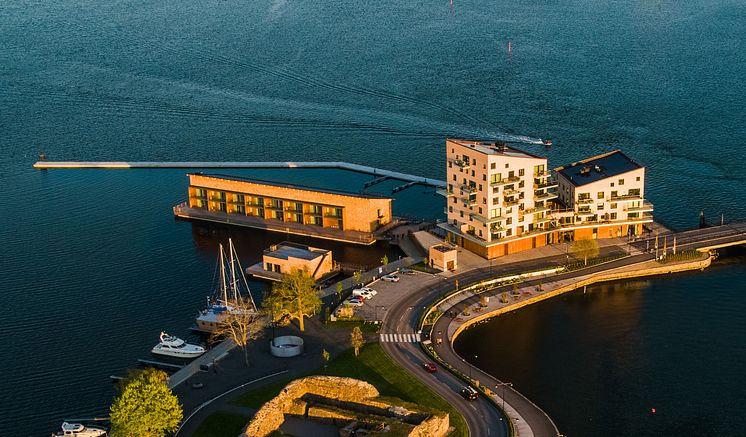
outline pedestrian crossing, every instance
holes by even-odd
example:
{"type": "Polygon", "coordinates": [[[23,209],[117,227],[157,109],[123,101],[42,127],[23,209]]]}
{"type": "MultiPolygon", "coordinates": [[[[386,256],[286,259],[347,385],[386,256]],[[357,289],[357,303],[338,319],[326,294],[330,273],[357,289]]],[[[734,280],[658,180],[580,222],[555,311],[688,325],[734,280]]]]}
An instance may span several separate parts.
{"type": "Polygon", "coordinates": [[[386,334],[380,334],[380,342],[405,343],[415,343],[419,341],[418,335],[414,333],[403,334],[395,333],[390,333],[386,334]]]}

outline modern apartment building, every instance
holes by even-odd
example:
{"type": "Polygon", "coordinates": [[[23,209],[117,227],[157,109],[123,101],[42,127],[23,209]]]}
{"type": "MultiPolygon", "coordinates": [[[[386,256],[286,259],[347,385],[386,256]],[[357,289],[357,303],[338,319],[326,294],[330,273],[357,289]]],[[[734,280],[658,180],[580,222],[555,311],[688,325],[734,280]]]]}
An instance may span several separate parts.
{"type": "Polygon", "coordinates": [[[582,238],[606,238],[641,234],[645,223],[652,223],[653,205],[644,199],[645,189],[645,168],[632,160],[619,150],[585,159],[556,169],[558,184],[558,198],[559,210],[553,213],[561,233],[560,238],[575,240],[582,238]]]}
{"type": "Polygon", "coordinates": [[[550,229],[550,200],[556,197],[553,191],[556,185],[547,167],[547,160],[517,149],[506,143],[491,143],[453,139],[446,139],[447,167],[447,189],[443,192],[447,197],[447,222],[439,225],[449,233],[453,242],[486,258],[492,258],[551,243],[551,235],[546,234],[550,229]]]}
{"type": "Polygon", "coordinates": [[[369,244],[375,242],[374,231],[392,221],[392,198],[375,195],[320,189],[298,185],[231,176],[194,173],[189,175],[188,201],[174,208],[174,214],[180,217],[213,221],[300,235],[358,243],[369,244]]]}

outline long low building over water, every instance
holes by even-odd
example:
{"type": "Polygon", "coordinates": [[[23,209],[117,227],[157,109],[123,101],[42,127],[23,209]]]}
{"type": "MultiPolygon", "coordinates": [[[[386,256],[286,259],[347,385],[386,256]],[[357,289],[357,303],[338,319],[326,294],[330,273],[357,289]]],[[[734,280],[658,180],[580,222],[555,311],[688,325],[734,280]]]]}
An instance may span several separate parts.
{"type": "Polygon", "coordinates": [[[375,243],[375,231],[392,222],[392,197],[317,188],[306,186],[233,176],[193,173],[189,176],[188,201],[174,208],[174,214],[179,217],[232,224],[292,234],[363,244],[375,243]]]}

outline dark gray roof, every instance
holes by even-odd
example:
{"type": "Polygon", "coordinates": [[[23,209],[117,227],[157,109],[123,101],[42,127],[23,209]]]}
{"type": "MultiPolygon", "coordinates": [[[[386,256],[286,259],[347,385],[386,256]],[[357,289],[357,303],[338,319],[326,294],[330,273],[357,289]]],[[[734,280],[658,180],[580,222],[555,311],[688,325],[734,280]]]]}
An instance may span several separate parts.
{"type": "Polygon", "coordinates": [[[272,246],[270,249],[265,250],[264,254],[271,257],[281,259],[287,259],[291,257],[306,260],[312,260],[317,258],[328,252],[328,250],[313,248],[297,244],[286,242],[272,246]]]}
{"type": "Polygon", "coordinates": [[[556,171],[575,186],[580,186],[625,173],[643,167],[618,150],[612,152],[583,160],[572,164],[557,168],[556,171]]]}

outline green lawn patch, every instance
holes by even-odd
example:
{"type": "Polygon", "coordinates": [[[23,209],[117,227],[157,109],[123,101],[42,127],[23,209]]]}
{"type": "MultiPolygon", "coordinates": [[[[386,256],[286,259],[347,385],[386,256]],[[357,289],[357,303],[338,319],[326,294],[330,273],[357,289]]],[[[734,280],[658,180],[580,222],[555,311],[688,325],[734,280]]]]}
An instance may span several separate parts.
{"type": "Polygon", "coordinates": [[[221,411],[216,411],[208,416],[199,426],[193,437],[216,437],[237,436],[242,432],[249,420],[249,416],[221,411]]]}

